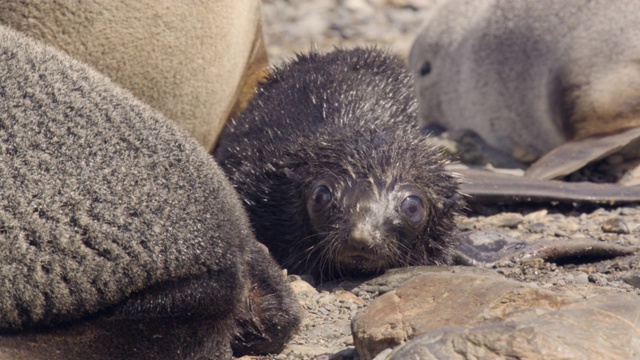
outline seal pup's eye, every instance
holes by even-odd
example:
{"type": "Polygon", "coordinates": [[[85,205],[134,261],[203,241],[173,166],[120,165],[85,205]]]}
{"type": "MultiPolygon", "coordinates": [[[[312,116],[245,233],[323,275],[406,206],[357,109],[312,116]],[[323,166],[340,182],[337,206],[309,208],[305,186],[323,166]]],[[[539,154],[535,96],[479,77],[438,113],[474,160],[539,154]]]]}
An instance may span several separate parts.
{"type": "Polygon", "coordinates": [[[314,212],[318,212],[322,210],[331,202],[332,198],[332,194],[330,190],[327,186],[323,185],[318,185],[314,190],[312,195],[310,199],[309,208],[314,212]]]}
{"type": "Polygon", "coordinates": [[[412,195],[405,198],[400,205],[400,211],[403,216],[408,220],[413,223],[418,223],[422,221],[426,215],[426,211],[423,202],[419,196],[412,195]]]}

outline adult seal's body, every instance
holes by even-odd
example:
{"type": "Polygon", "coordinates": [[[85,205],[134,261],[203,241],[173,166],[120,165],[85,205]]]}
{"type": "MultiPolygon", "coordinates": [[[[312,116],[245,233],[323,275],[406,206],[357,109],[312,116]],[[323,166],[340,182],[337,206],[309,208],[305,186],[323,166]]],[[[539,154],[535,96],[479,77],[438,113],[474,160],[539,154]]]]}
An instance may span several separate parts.
{"type": "Polygon", "coordinates": [[[450,130],[469,129],[477,133],[490,145],[501,150],[526,163],[541,159],[527,173],[528,177],[545,179],[561,177],[585,165],[631,144],[626,150],[638,153],[640,133],[640,3],[633,1],[581,0],[555,1],[464,0],[446,2],[432,12],[417,37],[410,54],[410,67],[417,77],[416,89],[420,104],[420,114],[425,123],[441,125],[450,130]]]}
{"type": "Polygon", "coordinates": [[[320,279],[376,273],[388,268],[409,265],[446,263],[451,259],[453,216],[459,207],[458,182],[454,176],[443,170],[441,157],[418,128],[415,103],[411,93],[411,80],[400,61],[379,50],[371,49],[337,50],[323,55],[315,53],[304,55],[273,71],[245,112],[224,130],[216,156],[244,200],[259,240],[268,246],[278,261],[293,272],[311,274],[320,279]]]}
{"type": "Polygon", "coordinates": [[[92,1],[6,0],[0,2],[0,23],[61,49],[73,57],[90,65],[187,130],[207,151],[211,151],[227,119],[244,107],[254,90],[256,79],[261,77],[268,60],[262,34],[261,0],[208,0],[189,2],[166,0],[126,0],[92,1]]]}
{"type": "Polygon", "coordinates": [[[91,68],[56,50],[0,25],[0,235],[0,358],[9,360],[118,359],[226,359],[238,355],[280,351],[299,323],[298,305],[277,264],[255,240],[244,209],[221,169],[196,141],[178,127],[91,68]]]}

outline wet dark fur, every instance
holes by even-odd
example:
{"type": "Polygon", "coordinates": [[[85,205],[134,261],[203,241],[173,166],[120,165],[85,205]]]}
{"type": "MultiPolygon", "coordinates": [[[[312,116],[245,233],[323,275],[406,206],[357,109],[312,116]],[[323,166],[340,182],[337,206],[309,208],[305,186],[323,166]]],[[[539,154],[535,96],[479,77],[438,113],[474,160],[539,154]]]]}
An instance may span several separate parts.
{"type": "Polygon", "coordinates": [[[240,193],[248,210],[259,240],[268,246],[278,261],[292,272],[312,274],[319,279],[370,274],[398,266],[450,263],[453,245],[454,215],[461,206],[457,179],[443,170],[441,155],[430,145],[428,137],[419,131],[411,78],[400,61],[382,51],[374,49],[336,50],[325,55],[314,53],[301,56],[273,72],[260,89],[247,110],[224,131],[215,156],[240,193]],[[418,226],[407,224],[397,207],[408,193],[421,197],[428,215],[418,226]],[[314,189],[319,184],[326,184],[332,191],[332,202],[319,215],[308,209],[314,189]],[[367,245],[352,241],[356,228],[366,228],[367,245]]]}

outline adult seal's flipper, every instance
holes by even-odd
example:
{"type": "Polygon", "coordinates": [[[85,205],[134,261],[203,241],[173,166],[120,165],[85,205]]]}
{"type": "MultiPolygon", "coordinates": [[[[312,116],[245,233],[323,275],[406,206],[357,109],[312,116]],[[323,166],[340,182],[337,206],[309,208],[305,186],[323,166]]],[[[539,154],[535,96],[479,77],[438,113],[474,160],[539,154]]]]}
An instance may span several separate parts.
{"type": "Polygon", "coordinates": [[[543,180],[556,179],[569,174],[583,167],[589,163],[598,160],[615,153],[636,140],[640,139],[640,128],[632,128],[616,134],[588,138],[565,143],[557,147],[542,157],[528,168],[525,172],[525,177],[543,180]]]}
{"type": "Polygon", "coordinates": [[[634,202],[640,202],[640,186],[625,186],[618,184],[600,184],[588,182],[568,182],[552,180],[569,174],[583,167],[589,163],[603,158],[617,152],[640,138],[640,128],[632,128],[616,134],[589,138],[577,141],[572,141],[561,145],[544,156],[529,167],[523,176],[508,175],[480,169],[453,169],[464,177],[465,181],[462,187],[463,191],[472,196],[473,200],[481,203],[500,202],[504,203],[515,202],[538,202],[555,201],[569,203],[589,203],[614,204],[634,202]]]}
{"type": "Polygon", "coordinates": [[[599,184],[587,182],[566,182],[551,180],[542,180],[533,178],[502,174],[480,169],[455,169],[454,171],[463,177],[462,191],[471,196],[472,202],[489,203],[540,202],[555,201],[565,203],[595,203],[612,205],[621,203],[640,202],[640,186],[627,187],[613,184],[599,184]]]}

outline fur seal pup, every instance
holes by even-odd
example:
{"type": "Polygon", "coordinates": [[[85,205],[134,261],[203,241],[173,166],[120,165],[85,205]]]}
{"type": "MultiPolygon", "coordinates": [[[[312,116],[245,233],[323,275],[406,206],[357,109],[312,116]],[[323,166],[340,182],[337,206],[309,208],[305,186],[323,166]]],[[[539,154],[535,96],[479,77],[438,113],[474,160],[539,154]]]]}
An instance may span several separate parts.
{"type": "Polygon", "coordinates": [[[0,203],[0,359],[230,359],[233,347],[237,355],[279,351],[299,324],[299,308],[275,261],[254,237],[245,210],[223,172],[199,144],[185,132],[92,69],[57,50],[34,41],[0,25],[0,203]]]}
{"type": "Polygon", "coordinates": [[[431,13],[412,46],[409,62],[410,69],[416,77],[416,91],[420,106],[420,115],[425,123],[441,125],[450,130],[466,128],[475,131],[490,145],[502,150],[527,163],[538,160],[536,166],[527,172],[527,176],[540,179],[555,178],[571,172],[626,145],[638,144],[640,120],[640,3],[632,1],[582,0],[555,1],[551,0],[464,0],[445,2],[431,13]]]}
{"type": "Polygon", "coordinates": [[[326,54],[312,53],[303,55],[271,72],[242,116],[228,124],[221,137],[215,156],[243,198],[259,241],[267,246],[281,265],[296,273],[308,273],[321,280],[378,273],[388,268],[421,264],[442,264],[450,261],[453,245],[454,216],[461,206],[457,177],[443,170],[443,160],[426,135],[419,132],[416,104],[411,92],[412,80],[401,61],[380,50],[357,48],[350,50],[339,49],[326,54]]]}

